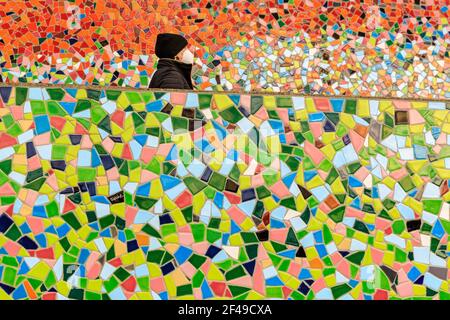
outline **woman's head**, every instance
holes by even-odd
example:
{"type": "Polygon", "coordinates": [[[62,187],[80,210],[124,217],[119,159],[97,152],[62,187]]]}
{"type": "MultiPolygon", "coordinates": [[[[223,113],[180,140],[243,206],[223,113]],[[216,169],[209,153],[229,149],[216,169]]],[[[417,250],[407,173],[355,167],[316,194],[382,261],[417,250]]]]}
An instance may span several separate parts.
{"type": "Polygon", "coordinates": [[[193,53],[189,50],[188,45],[188,41],[182,36],[177,34],[169,33],[162,33],[158,34],[155,46],[155,53],[158,58],[167,58],[174,59],[187,64],[193,64],[193,53]]]}

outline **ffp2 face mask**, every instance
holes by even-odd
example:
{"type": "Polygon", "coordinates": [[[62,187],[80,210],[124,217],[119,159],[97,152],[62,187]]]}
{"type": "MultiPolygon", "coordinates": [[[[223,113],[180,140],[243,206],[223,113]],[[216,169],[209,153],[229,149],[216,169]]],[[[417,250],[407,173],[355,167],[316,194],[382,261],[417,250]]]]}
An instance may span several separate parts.
{"type": "Polygon", "coordinates": [[[194,60],[194,54],[188,49],[186,49],[183,53],[182,57],[180,61],[187,64],[193,64],[194,60]]]}

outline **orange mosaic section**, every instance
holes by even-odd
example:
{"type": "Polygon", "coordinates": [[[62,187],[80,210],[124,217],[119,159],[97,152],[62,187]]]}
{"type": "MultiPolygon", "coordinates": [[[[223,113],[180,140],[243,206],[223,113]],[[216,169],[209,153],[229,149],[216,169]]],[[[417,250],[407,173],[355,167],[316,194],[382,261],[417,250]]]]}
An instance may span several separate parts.
{"type": "Polygon", "coordinates": [[[2,82],[65,83],[113,85],[138,87],[147,85],[156,61],[153,56],[154,42],[159,32],[182,33],[187,37],[204,67],[196,82],[199,89],[215,89],[219,86],[235,90],[269,90],[312,93],[364,95],[387,95],[433,98],[448,98],[445,94],[448,75],[444,71],[449,64],[448,43],[448,0],[332,1],[304,0],[250,1],[200,0],[196,1],[92,0],[85,1],[29,0],[0,2],[0,62],[2,82]],[[303,63],[307,59],[306,80],[294,75],[299,66],[293,66],[294,62],[303,63]],[[365,69],[377,64],[377,76],[367,74],[365,69]],[[362,50],[365,59],[360,66],[355,50],[362,50]],[[353,72],[362,83],[353,86],[353,72]],[[135,70],[127,68],[129,60],[136,64],[135,70]],[[257,60],[257,65],[250,71],[247,66],[257,60]],[[302,51],[299,55],[290,53],[297,47],[302,51]],[[278,69],[291,66],[286,74],[278,69]],[[267,70],[273,61],[275,65],[274,70],[267,70]],[[394,73],[384,72],[391,65],[394,73]],[[268,66],[259,62],[269,58],[268,66]],[[430,72],[429,63],[438,73],[430,72]],[[429,71],[421,78],[417,76],[424,71],[429,71]],[[381,84],[375,89],[370,89],[377,83],[381,84]],[[277,59],[269,57],[275,53],[277,59]],[[340,57],[347,63],[341,64],[340,57]],[[387,59],[387,66],[381,63],[387,59]]]}
{"type": "MultiPolygon", "coordinates": [[[[240,38],[241,34],[256,31],[255,34],[263,34],[269,29],[274,36],[291,36],[300,30],[311,33],[313,42],[319,37],[324,25],[344,24],[356,32],[369,32],[374,29],[376,17],[362,14],[370,11],[373,6],[377,6],[378,1],[350,1],[341,3],[339,7],[329,9],[324,7],[324,1],[297,0],[281,5],[276,1],[258,1],[251,3],[245,1],[232,3],[232,10],[226,10],[231,1],[214,1],[202,0],[198,2],[192,1],[107,1],[103,0],[93,1],[50,1],[29,0],[25,1],[5,1],[0,4],[1,25],[0,36],[3,41],[0,48],[5,56],[20,55],[22,59],[35,59],[42,62],[48,57],[63,50],[76,58],[77,54],[83,55],[98,49],[96,42],[108,41],[111,47],[102,53],[106,57],[109,51],[124,50],[129,59],[135,54],[152,54],[157,32],[181,32],[189,36],[193,44],[197,44],[215,50],[240,38]],[[75,35],[82,40],[72,46],[66,40],[75,35]],[[325,13],[328,21],[322,21],[319,16],[325,13]],[[281,27],[277,21],[283,21],[281,27]]],[[[442,17],[448,18],[448,14],[443,14],[439,9],[439,1],[426,1],[427,6],[416,8],[413,1],[381,1],[388,19],[378,19],[378,26],[389,29],[406,15],[419,17],[430,16],[430,24],[439,24],[442,17]]],[[[413,21],[407,26],[414,28],[413,21]]]]}

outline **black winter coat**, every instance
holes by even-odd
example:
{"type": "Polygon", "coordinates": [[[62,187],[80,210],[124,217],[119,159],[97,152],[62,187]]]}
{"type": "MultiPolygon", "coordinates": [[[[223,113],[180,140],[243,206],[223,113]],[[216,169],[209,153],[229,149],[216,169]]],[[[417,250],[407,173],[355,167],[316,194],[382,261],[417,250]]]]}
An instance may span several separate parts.
{"type": "Polygon", "coordinates": [[[150,83],[149,88],[153,88],[186,89],[193,89],[193,86],[191,78],[192,64],[186,64],[173,59],[165,58],[160,58],[157,65],[157,69],[152,78],[150,83]]]}

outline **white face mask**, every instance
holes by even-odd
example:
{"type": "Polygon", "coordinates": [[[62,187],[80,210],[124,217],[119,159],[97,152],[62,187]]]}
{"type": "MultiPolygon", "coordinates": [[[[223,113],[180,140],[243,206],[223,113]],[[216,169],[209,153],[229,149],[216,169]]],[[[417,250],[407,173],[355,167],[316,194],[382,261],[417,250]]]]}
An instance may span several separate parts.
{"type": "Polygon", "coordinates": [[[194,54],[188,49],[186,49],[183,53],[182,57],[180,61],[186,64],[193,64],[194,60],[194,54]]]}

